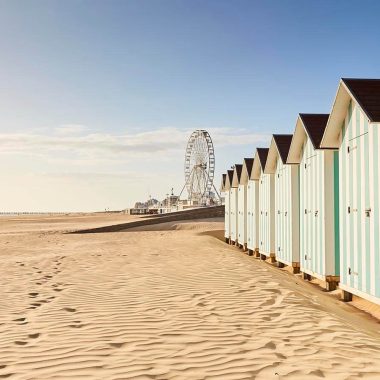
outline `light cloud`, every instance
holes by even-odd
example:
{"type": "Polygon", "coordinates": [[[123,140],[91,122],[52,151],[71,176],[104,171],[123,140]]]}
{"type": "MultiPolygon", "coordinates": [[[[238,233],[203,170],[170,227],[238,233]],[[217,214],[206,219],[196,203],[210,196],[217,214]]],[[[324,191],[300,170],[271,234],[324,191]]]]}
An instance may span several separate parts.
{"type": "MultiPolygon", "coordinates": [[[[130,156],[136,157],[155,153],[163,156],[168,153],[184,149],[188,138],[191,132],[177,128],[165,128],[131,134],[120,134],[92,133],[82,134],[90,129],[84,126],[71,124],[56,129],[54,135],[32,133],[0,134],[0,154],[9,154],[50,155],[54,152],[59,153],[69,152],[81,156],[101,155],[106,159],[117,159],[130,156]]],[[[215,146],[219,147],[247,145],[254,145],[269,141],[269,135],[251,132],[243,129],[221,128],[209,128],[215,146]]]]}
{"type": "MultiPolygon", "coordinates": [[[[46,129],[34,130],[28,133],[0,133],[0,178],[6,178],[0,189],[0,211],[51,210],[67,210],[86,211],[103,209],[107,207],[118,209],[133,205],[135,201],[147,198],[149,194],[160,199],[173,187],[177,193],[184,185],[183,161],[186,144],[192,131],[178,128],[163,128],[147,131],[132,131],[122,134],[96,133],[90,128],[76,124],[68,124],[52,130],[46,129]]],[[[207,128],[214,142],[218,173],[214,173],[216,186],[221,182],[218,177],[224,169],[243,159],[243,154],[253,154],[255,146],[268,144],[270,136],[242,129],[226,128],[207,128]]]]}
{"type": "Polygon", "coordinates": [[[56,128],[55,129],[55,133],[62,136],[66,136],[71,135],[69,136],[75,135],[79,135],[89,131],[89,129],[87,126],[79,124],[65,124],[61,126],[56,128]]]}

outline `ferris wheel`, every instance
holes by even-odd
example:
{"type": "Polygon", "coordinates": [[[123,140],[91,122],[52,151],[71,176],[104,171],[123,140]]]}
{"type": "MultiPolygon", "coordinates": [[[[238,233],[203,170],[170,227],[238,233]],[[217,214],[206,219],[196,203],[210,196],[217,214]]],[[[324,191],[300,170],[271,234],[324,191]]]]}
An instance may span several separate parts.
{"type": "Polygon", "coordinates": [[[186,149],[184,166],[185,178],[185,186],[188,194],[188,198],[192,203],[196,203],[199,205],[205,205],[213,187],[215,188],[213,184],[215,165],[215,158],[212,140],[209,134],[206,130],[196,130],[191,135],[188,141],[186,149]]]}

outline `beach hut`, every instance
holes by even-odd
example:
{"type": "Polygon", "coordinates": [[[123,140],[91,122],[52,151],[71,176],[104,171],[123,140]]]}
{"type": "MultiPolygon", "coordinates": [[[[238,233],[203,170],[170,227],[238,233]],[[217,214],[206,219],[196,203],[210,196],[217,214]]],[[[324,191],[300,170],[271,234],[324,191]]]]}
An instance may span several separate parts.
{"type": "Polygon", "coordinates": [[[245,251],[247,250],[247,237],[248,239],[247,230],[248,215],[247,212],[247,194],[249,177],[248,172],[250,173],[254,159],[246,158],[243,161],[242,169],[238,189],[238,242],[240,247],[245,251]]]}
{"type": "Polygon", "coordinates": [[[334,290],[339,280],[339,202],[338,197],[339,193],[338,184],[339,167],[338,162],[338,151],[330,149],[321,149],[320,144],[328,120],[329,114],[299,114],[288,155],[287,163],[294,164],[300,164],[299,172],[300,188],[300,269],[305,279],[317,278],[325,281],[327,290],[334,290]]]}
{"type": "Polygon", "coordinates": [[[380,170],[379,166],[380,148],[380,79],[342,79],[339,84],[338,90],[321,144],[322,147],[327,147],[339,148],[339,171],[340,233],[340,287],[343,292],[343,297],[346,301],[350,301],[353,294],[378,304],[380,304],[380,216],[379,208],[380,196],[380,170]]]}
{"type": "Polygon", "coordinates": [[[231,242],[238,246],[238,199],[239,201],[238,194],[238,188],[240,180],[242,169],[242,164],[237,164],[234,166],[232,182],[230,190],[230,213],[231,217],[230,218],[231,238],[231,242]]]}
{"type": "Polygon", "coordinates": [[[298,273],[300,265],[299,240],[299,164],[286,164],[289,151],[292,139],[292,135],[288,135],[273,135],[271,142],[265,167],[264,173],[269,174],[274,174],[275,202],[275,249],[276,259],[280,268],[286,265],[291,266],[294,273],[298,273]]]}
{"type": "Polygon", "coordinates": [[[250,255],[254,254],[257,258],[259,255],[259,181],[253,179],[253,169],[254,159],[246,159],[243,165],[243,171],[242,176],[246,174],[248,178],[247,195],[247,242],[248,254],[250,255]]]}
{"type": "Polygon", "coordinates": [[[226,178],[225,183],[224,189],[225,191],[225,241],[230,244],[231,232],[231,212],[230,191],[232,182],[233,174],[233,170],[227,170],[226,178]]]}
{"type": "Polygon", "coordinates": [[[269,148],[257,148],[254,160],[252,172],[252,179],[258,181],[259,215],[258,214],[259,223],[259,251],[261,259],[265,259],[269,258],[271,262],[275,262],[275,231],[274,208],[275,204],[274,189],[274,174],[265,174],[264,171],[267,159],[269,148]]]}

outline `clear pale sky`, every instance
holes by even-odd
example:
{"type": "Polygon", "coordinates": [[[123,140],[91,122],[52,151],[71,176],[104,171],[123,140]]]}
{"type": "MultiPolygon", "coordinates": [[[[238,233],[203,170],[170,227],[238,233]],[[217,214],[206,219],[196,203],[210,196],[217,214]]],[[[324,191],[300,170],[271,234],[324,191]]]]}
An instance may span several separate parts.
{"type": "Polygon", "coordinates": [[[380,77],[380,1],[296,1],[148,0],[63,0],[0,0],[0,211],[86,211],[124,208],[151,195],[161,200],[172,186],[178,193],[184,183],[183,159],[186,142],[193,129],[208,129],[214,140],[216,157],[216,183],[219,188],[221,172],[252,155],[257,146],[267,146],[272,133],[293,133],[298,112],[330,112],[340,77],[380,77]]]}

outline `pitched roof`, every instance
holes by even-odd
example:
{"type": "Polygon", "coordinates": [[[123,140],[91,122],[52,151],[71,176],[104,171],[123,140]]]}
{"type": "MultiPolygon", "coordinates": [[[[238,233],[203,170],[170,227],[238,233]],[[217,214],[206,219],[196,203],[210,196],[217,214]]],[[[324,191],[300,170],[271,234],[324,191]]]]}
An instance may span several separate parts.
{"type": "Polygon", "coordinates": [[[330,114],[305,114],[303,113],[299,115],[308,135],[315,149],[319,149],[320,145],[326,126],[330,114]]]}
{"type": "Polygon", "coordinates": [[[263,171],[265,167],[268,154],[269,148],[257,148],[257,151],[261,166],[261,167],[263,171]]]}
{"type": "Polygon", "coordinates": [[[342,78],[342,80],[349,90],[352,95],[369,118],[371,122],[380,122],[380,79],[366,79],[346,78],[342,78]]]}
{"type": "Polygon", "coordinates": [[[254,159],[252,158],[244,158],[245,166],[246,164],[248,174],[248,178],[250,178],[253,165],[254,159]]]}
{"type": "Polygon", "coordinates": [[[280,156],[283,163],[286,163],[293,135],[291,134],[285,134],[281,135],[277,134],[273,134],[273,139],[274,139],[280,156]]]}
{"type": "Polygon", "coordinates": [[[237,164],[236,163],[235,168],[237,175],[237,179],[240,183],[240,181],[242,170],[243,165],[241,164],[237,164]]]}
{"type": "MultiPolygon", "coordinates": [[[[227,174],[230,185],[232,182],[234,170],[230,169],[232,170],[227,170],[227,174]]],[[[227,182],[227,177],[226,180],[227,182]]]]}
{"type": "Polygon", "coordinates": [[[226,174],[222,174],[221,190],[222,191],[224,191],[225,187],[226,178],[226,174]]]}

